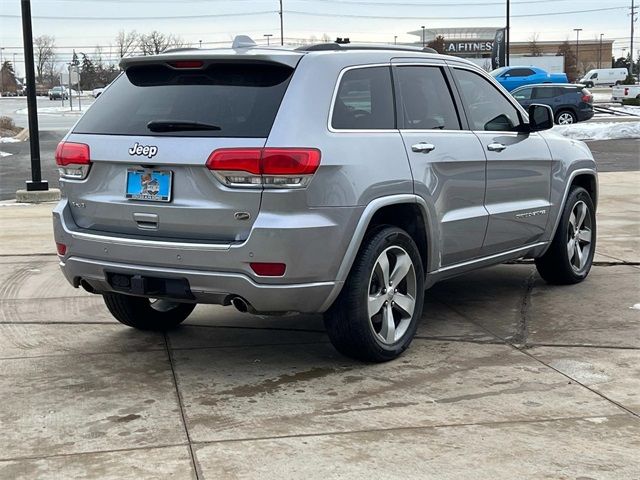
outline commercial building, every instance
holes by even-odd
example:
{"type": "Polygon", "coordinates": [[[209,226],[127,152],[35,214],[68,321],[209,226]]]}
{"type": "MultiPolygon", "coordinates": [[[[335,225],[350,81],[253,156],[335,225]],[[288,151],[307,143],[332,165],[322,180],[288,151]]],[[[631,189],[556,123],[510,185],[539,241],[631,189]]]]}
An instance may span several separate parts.
{"type": "MultiPolygon", "coordinates": [[[[426,45],[441,35],[444,39],[444,50],[446,54],[472,59],[477,63],[483,63],[477,59],[486,59],[485,64],[490,60],[495,34],[502,27],[484,27],[480,28],[462,28],[420,29],[407,33],[417,36],[418,40],[414,43],[420,45],[426,45]]],[[[604,39],[580,39],[577,50],[578,56],[578,72],[583,73],[593,68],[606,68],[611,66],[614,40],[604,39]]],[[[529,57],[533,55],[531,42],[512,42],[510,44],[510,64],[517,62],[517,57],[529,57]]],[[[536,41],[537,54],[544,56],[556,56],[560,47],[566,40],[556,40],[554,41],[536,41]]],[[[576,38],[568,40],[574,54],[576,53],[576,38]]]]}

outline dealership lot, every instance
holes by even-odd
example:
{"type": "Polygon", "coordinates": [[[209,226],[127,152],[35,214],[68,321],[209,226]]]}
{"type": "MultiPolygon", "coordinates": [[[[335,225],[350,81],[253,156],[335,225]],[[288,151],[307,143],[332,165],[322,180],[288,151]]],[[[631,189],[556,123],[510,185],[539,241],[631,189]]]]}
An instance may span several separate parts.
{"type": "Polygon", "coordinates": [[[4,203],[0,210],[3,227],[0,253],[0,419],[4,433],[0,438],[0,478],[196,478],[242,478],[264,478],[277,472],[290,478],[367,477],[374,468],[378,478],[562,478],[637,479],[640,439],[640,297],[640,234],[638,188],[640,173],[633,171],[601,174],[600,231],[595,267],[586,283],[568,287],[550,287],[540,280],[530,262],[499,266],[438,284],[428,292],[424,317],[411,349],[396,362],[370,366],[339,356],[330,345],[318,316],[252,317],[227,307],[199,306],[183,327],[165,335],[132,331],[114,322],[99,298],[71,288],[59,273],[50,230],[50,204],[32,206],[4,203]]]}

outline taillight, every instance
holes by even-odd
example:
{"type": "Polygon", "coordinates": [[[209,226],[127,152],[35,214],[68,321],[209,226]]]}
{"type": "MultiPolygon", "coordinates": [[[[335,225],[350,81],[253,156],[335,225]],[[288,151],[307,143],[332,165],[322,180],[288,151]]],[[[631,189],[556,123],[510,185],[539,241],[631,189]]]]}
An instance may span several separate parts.
{"type": "Polygon", "coordinates": [[[583,95],[582,98],[582,102],[588,103],[592,103],[593,101],[593,96],[589,94],[590,95],[583,95]]]}
{"type": "Polygon", "coordinates": [[[320,164],[321,154],[319,150],[311,148],[227,148],[215,150],[209,157],[206,165],[225,185],[236,187],[298,188],[306,186],[320,164]]]}
{"type": "Polygon", "coordinates": [[[56,163],[59,167],[60,177],[69,179],[85,179],[88,173],[91,163],[89,146],[85,144],[70,142],[60,142],[56,149],[55,155],[56,163]]]}

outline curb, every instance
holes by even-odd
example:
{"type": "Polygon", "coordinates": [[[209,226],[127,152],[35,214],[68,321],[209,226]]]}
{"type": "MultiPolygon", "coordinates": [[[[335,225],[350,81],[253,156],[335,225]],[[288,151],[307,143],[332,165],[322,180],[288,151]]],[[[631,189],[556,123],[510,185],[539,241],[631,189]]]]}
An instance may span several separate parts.
{"type": "Polygon", "coordinates": [[[50,190],[36,191],[18,190],[16,193],[16,203],[40,203],[51,202],[60,200],[60,190],[55,188],[48,189],[50,190]]]}

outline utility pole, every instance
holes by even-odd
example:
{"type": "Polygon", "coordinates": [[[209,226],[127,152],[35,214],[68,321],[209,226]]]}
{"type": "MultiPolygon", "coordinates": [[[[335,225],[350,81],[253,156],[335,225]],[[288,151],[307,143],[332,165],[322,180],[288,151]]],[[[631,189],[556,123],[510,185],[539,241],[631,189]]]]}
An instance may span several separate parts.
{"type": "Polygon", "coordinates": [[[510,54],[510,0],[506,0],[506,17],[505,40],[505,65],[508,66],[510,65],[510,58],[509,60],[510,54]]]}
{"type": "Polygon", "coordinates": [[[4,48],[5,47],[0,47],[0,96],[2,96],[2,93],[4,89],[3,69],[3,62],[2,55],[4,48]]]}
{"type": "Polygon", "coordinates": [[[398,36],[396,34],[394,37],[394,45],[397,45],[397,40],[398,36]]]}
{"type": "Polygon", "coordinates": [[[421,26],[422,32],[422,46],[424,49],[426,45],[425,34],[426,33],[425,30],[426,27],[425,26],[421,26]]]}
{"type": "Polygon", "coordinates": [[[602,68],[602,43],[603,35],[605,35],[601,33],[600,35],[599,52],[599,57],[598,68],[602,68]]]}
{"type": "Polygon", "coordinates": [[[636,9],[639,8],[635,6],[635,0],[631,0],[631,9],[630,7],[631,15],[630,13],[631,21],[630,44],[630,73],[633,77],[634,73],[634,25],[636,18],[636,9]]]}
{"type": "Polygon", "coordinates": [[[265,34],[262,36],[266,37],[267,41],[267,46],[270,46],[270,37],[274,36],[272,35],[274,34],[265,34]]]}
{"type": "Polygon", "coordinates": [[[280,28],[281,46],[285,45],[284,44],[284,37],[283,16],[283,0],[279,0],[280,10],[279,8],[280,22],[280,28]]]}
{"type": "Polygon", "coordinates": [[[576,73],[578,76],[580,72],[579,63],[579,33],[584,29],[580,28],[574,28],[576,29],[572,29],[576,32],[576,73]]]}
{"type": "Polygon", "coordinates": [[[42,180],[41,167],[36,95],[35,86],[35,74],[30,0],[21,0],[21,5],[25,67],[27,90],[28,120],[29,130],[31,165],[31,181],[26,181],[26,191],[45,191],[49,189],[47,180],[42,180]]]}

